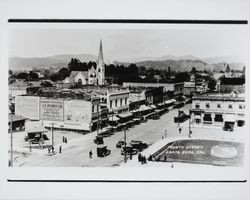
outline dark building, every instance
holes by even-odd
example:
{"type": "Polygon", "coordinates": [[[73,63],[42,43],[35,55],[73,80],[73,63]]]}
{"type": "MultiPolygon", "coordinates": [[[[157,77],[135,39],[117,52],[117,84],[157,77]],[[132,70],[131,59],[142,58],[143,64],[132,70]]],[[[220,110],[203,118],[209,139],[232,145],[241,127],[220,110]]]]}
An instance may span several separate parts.
{"type": "Polygon", "coordinates": [[[245,93],[245,78],[230,78],[224,77],[220,79],[220,86],[219,91],[223,93],[229,93],[235,91],[237,91],[241,93],[245,93]]]}

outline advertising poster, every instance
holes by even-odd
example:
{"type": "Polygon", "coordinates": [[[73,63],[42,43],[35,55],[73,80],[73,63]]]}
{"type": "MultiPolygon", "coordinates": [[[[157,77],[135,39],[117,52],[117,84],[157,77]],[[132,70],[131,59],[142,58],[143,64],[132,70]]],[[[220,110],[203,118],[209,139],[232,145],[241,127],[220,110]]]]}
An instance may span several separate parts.
{"type": "Polygon", "coordinates": [[[73,100],[69,101],[65,101],[64,106],[64,121],[67,122],[72,122],[85,123],[89,123],[91,122],[92,112],[92,107],[91,102],[84,101],[78,100],[73,100]]]}
{"type": "Polygon", "coordinates": [[[63,100],[59,99],[51,99],[41,98],[40,107],[41,114],[41,118],[42,120],[51,121],[63,121],[63,100]]]}
{"type": "Polygon", "coordinates": [[[33,120],[39,120],[39,103],[40,97],[32,96],[16,96],[15,99],[15,114],[18,115],[22,115],[20,116],[26,117],[33,120]]]}

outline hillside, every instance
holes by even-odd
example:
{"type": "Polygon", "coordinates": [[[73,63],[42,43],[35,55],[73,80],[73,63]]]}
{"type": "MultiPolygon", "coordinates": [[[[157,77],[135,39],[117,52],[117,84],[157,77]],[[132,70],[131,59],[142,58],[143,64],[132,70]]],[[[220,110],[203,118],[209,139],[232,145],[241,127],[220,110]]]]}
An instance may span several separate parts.
{"type": "Polygon", "coordinates": [[[65,54],[63,55],[58,55],[46,57],[37,57],[29,58],[17,57],[13,57],[9,58],[9,68],[12,70],[30,70],[35,67],[36,68],[41,68],[48,69],[52,67],[53,68],[59,68],[66,67],[72,58],[76,58],[83,62],[95,61],[97,58],[97,56],[89,54],[80,54],[76,55],[70,54],[65,54]]]}
{"type": "MultiPolygon", "coordinates": [[[[129,62],[129,60],[133,60],[132,58],[127,60],[122,59],[112,62],[115,64],[128,66],[131,63],[135,63],[139,66],[144,66],[147,68],[164,69],[168,69],[169,66],[172,71],[189,71],[195,66],[197,70],[204,70],[212,71],[214,70],[219,71],[224,70],[224,63],[226,62],[230,65],[230,69],[242,69],[245,64],[236,61],[232,62],[228,62],[226,61],[232,61],[236,59],[225,57],[215,57],[205,58],[201,59],[194,56],[188,55],[179,57],[175,56],[168,55],[156,58],[151,58],[147,59],[146,57],[137,58],[133,58],[138,62],[132,61],[134,62],[129,62]],[[209,61],[207,62],[203,60],[209,61]]],[[[59,69],[63,67],[67,67],[68,63],[70,62],[71,58],[76,58],[83,62],[96,61],[97,57],[96,55],[88,54],[64,54],[60,55],[56,55],[47,57],[21,58],[23,57],[13,57],[9,59],[9,68],[12,70],[32,70],[32,68],[39,68],[48,69],[50,68],[59,69]]],[[[107,65],[109,61],[105,61],[107,65]]]]}

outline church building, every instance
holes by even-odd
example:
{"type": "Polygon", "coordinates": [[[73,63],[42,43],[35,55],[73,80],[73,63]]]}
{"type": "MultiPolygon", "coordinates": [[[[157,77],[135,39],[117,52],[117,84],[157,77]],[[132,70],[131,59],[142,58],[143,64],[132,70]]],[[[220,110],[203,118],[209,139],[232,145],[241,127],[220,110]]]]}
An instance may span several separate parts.
{"type": "Polygon", "coordinates": [[[64,81],[64,83],[79,83],[83,85],[104,85],[105,83],[105,65],[104,61],[102,45],[102,41],[100,41],[100,45],[98,58],[96,64],[97,65],[93,65],[86,69],[84,69],[81,71],[72,71],[69,77],[67,77],[64,81]]]}

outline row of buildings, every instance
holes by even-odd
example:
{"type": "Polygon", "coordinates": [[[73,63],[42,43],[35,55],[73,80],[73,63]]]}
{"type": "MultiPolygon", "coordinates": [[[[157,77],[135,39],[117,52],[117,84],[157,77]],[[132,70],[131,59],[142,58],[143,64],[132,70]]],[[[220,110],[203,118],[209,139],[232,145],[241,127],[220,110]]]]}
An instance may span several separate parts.
{"type": "Polygon", "coordinates": [[[51,83],[53,87],[42,87],[42,80],[39,82],[28,82],[17,81],[9,85],[10,101],[15,104],[15,115],[23,117],[27,119],[37,121],[42,120],[45,127],[52,127],[62,129],[84,131],[92,131],[98,128],[108,126],[109,122],[115,120],[126,121],[126,118],[131,119],[131,115],[138,117],[139,113],[147,114],[152,110],[159,110],[163,108],[172,106],[180,101],[185,101],[186,97],[193,97],[192,109],[190,111],[191,121],[193,125],[198,126],[211,126],[209,125],[221,126],[227,122],[233,121],[239,126],[244,125],[244,116],[245,100],[243,96],[235,93],[236,96],[228,95],[229,92],[237,91],[244,94],[245,83],[245,79],[238,77],[226,76],[222,75],[218,78],[216,95],[205,95],[208,91],[208,84],[206,81],[207,74],[200,74],[198,80],[193,73],[189,82],[173,83],[146,83],[124,82],[122,86],[115,85],[107,86],[105,83],[105,67],[103,55],[102,43],[100,43],[99,55],[97,61],[97,65],[81,71],[72,71],[69,77],[65,79],[63,83],[55,84],[51,83]],[[73,89],[69,86],[73,83],[78,83],[81,87],[73,89]],[[227,93],[227,96],[221,94],[227,93]]]}

